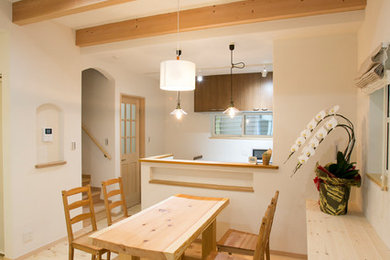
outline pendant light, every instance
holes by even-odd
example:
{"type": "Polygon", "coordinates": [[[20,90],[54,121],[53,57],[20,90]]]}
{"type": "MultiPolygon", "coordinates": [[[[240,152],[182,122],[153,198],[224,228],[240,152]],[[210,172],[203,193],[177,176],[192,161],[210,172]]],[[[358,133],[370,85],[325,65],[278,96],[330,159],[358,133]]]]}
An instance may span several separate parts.
{"type": "Polygon", "coordinates": [[[176,60],[167,60],[160,63],[160,87],[162,90],[173,91],[190,91],[195,89],[195,82],[196,68],[194,63],[189,61],[180,60],[180,56],[182,52],[179,47],[180,19],[180,0],[178,0],[177,23],[177,41],[176,60]]]}
{"type": "Polygon", "coordinates": [[[233,68],[236,68],[241,69],[245,68],[245,63],[243,62],[233,63],[233,52],[235,48],[235,45],[230,43],[229,48],[231,52],[231,58],[230,77],[230,84],[231,96],[230,103],[229,107],[222,113],[229,115],[232,119],[237,113],[241,112],[236,108],[235,109],[233,98],[233,68]]]}
{"type": "Polygon", "coordinates": [[[261,73],[263,78],[267,77],[268,72],[265,65],[264,66],[264,67],[261,73]]]}
{"type": "Polygon", "coordinates": [[[187,115],[187,113],[181,108],[180,101],[180,91],[178,91],[177,105],[176,107],[170,114],[175,116],[178,120],[182,120],[180,119],[184,116],[182,115],[187,115]]]}

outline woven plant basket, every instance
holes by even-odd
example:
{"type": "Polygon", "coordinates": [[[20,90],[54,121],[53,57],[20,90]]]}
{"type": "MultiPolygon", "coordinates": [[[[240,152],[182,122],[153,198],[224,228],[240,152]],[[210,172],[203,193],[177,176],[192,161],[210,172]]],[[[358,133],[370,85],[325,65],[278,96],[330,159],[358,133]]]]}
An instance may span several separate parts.
{"type": "Polygon", "coordinates": [[[348,208],[348,201],[350,196],[350,192],[351,186],[360,186],[360,180],[354,179],[347,179],[330,177],[324,170],[324,168],[320,166],[317,166],[315,171],[317,176],[320,181],[319,185],[320,209],[325,213],[332,215],[343,215],[347,214],[348,208]]]}
{"type": "Polygon", "coordinates": [[[332,215],[343,215],[347,214],[348,208],[348,202],[350,194],[350,186],[343,185],[339,186],[334,185],[325,183],[320,183],[320,189],[319,193],[320,201],[320,209],[325,213],[332,215]]]}

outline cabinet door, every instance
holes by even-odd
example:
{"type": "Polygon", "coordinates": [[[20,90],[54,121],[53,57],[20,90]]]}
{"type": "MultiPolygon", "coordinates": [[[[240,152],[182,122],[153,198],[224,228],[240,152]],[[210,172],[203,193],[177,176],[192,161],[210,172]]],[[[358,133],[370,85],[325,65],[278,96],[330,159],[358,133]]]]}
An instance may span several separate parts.
{"type": "MultiPolygon", "coordinates": [[[[265,109],[272,110],[273,86],[273,77],[272,72],[269,72],[266,78],[263,78],[260,73],[233,74],[233,100],[236,107],[242,111],[255,111],[265,109]]],[[[230,105],[230,74],[227,75],[221,75],[207,76],[203,77],[203,81],[197,83],[194,95],[194,112],[208,112],[223,111],[230,105]]]]}
{"type": "Polygon", "coordinates": [[[194,112],[208,112],[223,111],[227,108],[230,103],[230,80],[229,75],[216,75],[212,76],[204,76],[202,82],[197,82],[195,91],[194,96],[194,112]],[[226,84],[229,83],[229,85],[226,84]]]}

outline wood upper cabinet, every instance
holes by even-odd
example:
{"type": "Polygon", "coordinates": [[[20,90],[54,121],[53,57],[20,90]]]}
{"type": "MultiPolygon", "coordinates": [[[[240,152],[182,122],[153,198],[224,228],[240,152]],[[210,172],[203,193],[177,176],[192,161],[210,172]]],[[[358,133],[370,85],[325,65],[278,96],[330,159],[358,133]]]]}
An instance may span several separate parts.
{"type": "MultiPolygon", "coordinates": [[[[270,71],[264,79],[260,73],[233,74],[233,100],[236,107],[242,111],[254,111],[264,109],[272,110],[273,86],[273,75],[270,71]]],[[[202,82],[197,82],[194,97],[194,112],[210,112],[223,111],[230,105],[230,74],[226,75],[222,75],[204,76],[202,82]]]]}

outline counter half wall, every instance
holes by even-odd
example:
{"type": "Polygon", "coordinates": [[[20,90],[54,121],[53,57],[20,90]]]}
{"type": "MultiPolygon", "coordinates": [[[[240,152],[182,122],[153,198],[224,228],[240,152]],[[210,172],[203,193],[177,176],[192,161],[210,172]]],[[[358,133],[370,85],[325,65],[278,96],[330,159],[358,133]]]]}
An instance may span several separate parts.
{"type": "Polygon", "coordinates": [[[172,154],[168,154],[141,159],[141,198],[142,208],[146,208],[172,195],[180,193],[199,196],[216,197],[228,197],[231,202],[228,208],[225,209],[218,218],[217,225],[217,233],[218,239],[229,228],[239,229],[248,232],[257,233],[260,221],[274,193],[265,195],[260,188],[255,186],[257,175],[275,175],[278,171],[278,166],[272,165],[258,165],[246,163],[231,163],[204,161],[176,160],[172,154]]]}

